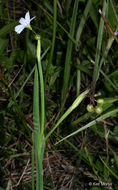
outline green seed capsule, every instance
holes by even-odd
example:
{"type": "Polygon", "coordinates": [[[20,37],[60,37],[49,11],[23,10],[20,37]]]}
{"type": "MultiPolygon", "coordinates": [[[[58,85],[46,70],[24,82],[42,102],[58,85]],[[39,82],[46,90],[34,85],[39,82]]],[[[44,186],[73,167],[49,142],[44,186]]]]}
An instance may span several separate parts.
{"type": "Polygon", "coordinates": [[[97,114],[101,114],[103,111],[102,107],[98,106],[95,107],[95,111],[97,114]]]}
{"type": "Polygon", "coordinates": [[[97,102],[99,104],[104,104],[104,99],[98,99],[97,102]]]}
{"type": "Polygon", "coordinates": [[[92,104],[88,104],[87,107],[87,111],[90,112],[94,112],[94,108],[92,104]]]}
{"type": "Polygon", "coordinates": [[[36,34],[35,37],[36,40],[40,40],[40,35],[36,34]]]}

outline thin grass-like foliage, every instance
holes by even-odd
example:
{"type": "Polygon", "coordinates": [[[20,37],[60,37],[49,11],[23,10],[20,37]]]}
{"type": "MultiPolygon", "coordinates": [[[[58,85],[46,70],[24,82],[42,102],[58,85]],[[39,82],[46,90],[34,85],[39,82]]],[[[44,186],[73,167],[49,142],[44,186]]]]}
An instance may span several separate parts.
{"type": "Polygon", "coordinates": [[[0,157],[1,162],[0,167],[1,171],[0,184],[0,190],[22,189],[43,190],[48,189],[52,190],[65,189],[71,190],[80,189],[86,184],[86,188],[98,188],[93,186],[89,187],[88,183],[89,179],[100,184],[101,188],[117,189],[118,185],[118,176],[117,172],[118,168],[118,157],[117,153],[118,133],[118,124],[117,120],[118,112],[118,86],[117,82],[118,74],[117,61],[118,29],[117,25],[118,19],[118,15],[117,4],[115,0],[105,0],[101,1],[97,0],[70,0],[66,1],[53,0],[52,3],[48,0],[42,1],[31,0],[28,4],[25,4],[24,10],[20,10],[20,14],[17,15],[18,10],[16,5],[17,1],[12,2],[13,7],[12,11],[9,3],[1,1],[0,6],[1,25],[0,32],[0,105],[0,124],[1,152],[0,157]],[[101,182],[109,184],[107,187],[102,186],[101,182]],[[24,18],[23,16],[26,9],[28,10],[24,18]],[[29,13],[31,13],[31,18],[29,23],[29,13]],[[21,172],[18,171],[21,166],[21,172]]]}
{"type": "MultiPolygon", "coordinates": [[[[95,58],[95,64],[93,74],[93,93],[95,90],[95,86],[98,79],[99,71],[99,66],[100,56],[102,44],[103,35],[104,27],[104,22],[102,18],[101,17],[100,22],[99,29],[97,39],[96,53],[95,58]]],[[[108,6],[108,2],[105,0],[104,0],[103,7],[103,14],[105,14],[107,10],[108,6]]]]}
{"type": "MultiPolygon", "coordinates": [[[[71,63],[70,65],[71,60],[72,50],[73,43],[69,38],[68,40],[67,47],[66,56],[65,63],[64,72],[63,85],[61,95],[61,104],[62,108],[63,108],[66,96],[68,85],[70,75],[71,63]]],[[[70,36],[74,37],[75,26],[77,14],[79,0],[75,0],[73,11],[71,22],[70,29],[70,36]]]]}
{"type": "Polygon", "coordinates": [[[92,2],[92,0],[88,0],[87,4],[83,13],[83,16],[82,17],[79,25],[76,33],[76,41],[77,43],[75,47],[76,47],[76,50],[80,49],[79,48],[80,43],[80,39],[84,26],[87,19],[88,14],[91,8],[92,2]]]}
{"type": "MultiPolygon", "coordinates": [[[[14,96],[15,101],[17,98],[23,90],[28,81],[31,77],[35,70],[35,66],[36,67],[35,65],[29,74],[26,79],[23,83],[19,90],[18,91],[14,96]]],[[[48,52],[50,48],[50,45],[44,52],[41,57],[41,60],[45,57],[48,52]]],[[[11,100],[8,105],[8,109],[9,108],[14,104],[14,101],[11,100]]]]}
{"type": "Polygon", "coordinates": [[[77,107],[86,96],[88,94],[89,90],[87,90],[85,91],[78,96],[73,103],[62,116],[57,122],[56,124],[50,131],[46,136],[46,141],[49,137],[55,130],[62,122],[73,110],[77,107]]]}
{"type": "Polygon", "coordinates": [[[56,33],[57,17],[57,0],[54,0],[54,10],[53,25],[53,29],[52,44],[50,54],[48,65],[45,77],[45,86],[47,81],[47,80],[50,68],[50,66],[52,63],[54,49],[55,45],[56,33]]]}
{"type": "Polygon", "coordinates": [[[65,137],[61,140],[57,143],[59,143],[67,139],[68,138],[69,138],[75,135],[84,130],[85,130],[90,127],[94,125],[94,123],[95,125],[97,121],[98,122],[103,121],[103,120],[112,116],[118,112],[118,108],[116,109],[115,109],[106,113],[107,114],[102,115],[99,117],[90,122],[84,126],[74,132],[69,135],[65,137]]]}

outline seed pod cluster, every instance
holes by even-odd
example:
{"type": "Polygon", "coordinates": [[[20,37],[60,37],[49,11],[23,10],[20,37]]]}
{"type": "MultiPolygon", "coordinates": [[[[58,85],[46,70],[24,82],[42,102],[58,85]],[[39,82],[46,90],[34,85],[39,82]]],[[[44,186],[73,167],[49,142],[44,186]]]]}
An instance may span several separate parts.
{"type": "Polygon", "coordinates": [[[87,108],[87,111],[92,113],[93,112],[98,113],[96,114],[101,114],[103,112],[103,108],[102,107],[104,103],[104,99],[100,98],[101,99],[96,100],[97,104],[95,107],[91,104],[88,104],[86,110],[87,108]]]}

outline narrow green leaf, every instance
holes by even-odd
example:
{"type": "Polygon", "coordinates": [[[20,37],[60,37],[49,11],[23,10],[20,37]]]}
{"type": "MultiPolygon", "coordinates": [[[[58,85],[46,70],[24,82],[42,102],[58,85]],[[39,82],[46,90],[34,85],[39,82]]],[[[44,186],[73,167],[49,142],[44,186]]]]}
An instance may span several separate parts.
{"type": "Polygon", "coordinates": [[[113,170],[109,168],[109,167],[104,161],[100,156],[100,158],[101,160],[105,166],[114,177],[118,180],[118,176],[115,174],[113,170]]]}
{"type": "MultiPolygon", "coordinates": [[[[61,105],[63,108],[64,104],[65,99],[68,86],[69,79],[70,75],[70,71],[71,67],[70,64],[71,60],[72,48],[73,43],[69,38],[67,45],[66,58],[65,62],[64,75],[63,82],[64,80],[63,84],[61,96],[61,105]]],[[[70,36],[74,37],[72,36],[74,36],[75,26],[77,14],[79,0],[75,0],[73,11],[71,22],[70,29],[70,36]]]]}
{"type": "Polygon", "coordinates": [[[8,43],[8,39],[6,39],[0,38],[0,55],[2,55],[8,43]]]}
{"type": "MultiPolygon", "coordinates": [[[[93,85],[95,88],[96,82],[98,79],[99,69],[99,65],[100,55],[102,43],[103,36],[104,26],[104,22],[101,16],[100,22],[98,34],[97,39],[96,53],[95,58],[95,63],[93,77],[93,85]]],[[[104,0],[103,6],[103,10],[102,11],[104,15],[105,15],[108,5],[109,4],[105,1],[107,0],[104,0]]]]}
{"type": "Polygon", "coordinates": [[[105,114],[101,116],[90,122],[84,126],[74,132],[69,135],[65,137],[57,143],[57,144],[63,141],[68,138],[73,136],[86,129],[94,125],[94,123],[95,125],[97,121],[98,122],[102,121],[107,118],[112,116],[118,112],[118,108],[113,110],[109,112],[108,112],[105,114]]]}
{"type": "Polygon", "coordinates": [[[79,45],[79,43],[81,35],[82,32],[87,18],[88,14],[92,4],[92,0],[89,0],[87,3],[87,4],[83,13],[83,15],[81,19],[80,23],[77,30],[76,37],[76,43],[77,41],[76,50],[78,51],[80,43],[79,45]]]}
{"type": "Polygon", "coordinates": [[[57,20],[57,0],[54,0],[54,14],[53,25],[53,29],[52,44],[50,54],[48,65],[45,78],[45,87],[46,85],[46,84],[49,72],[50,68],[51,63],[52,65],[53,55],[55,44],[56,34],[57,20]]]}
{"type": "Polygon", "coordinates": [[[79,95],[73,103],[68,109],[62,116],[58,121],[55,126],[51,129],[49,133],[47,134],[46,139],[47,141],[48,138],[53,132],[62,122],[74,109],[78,106],[88,93],[90,91],[88,90],[85,91],[79,95]]]}
{"type": "Polygon", "coordinates": [[[14,30],[13,29],[16,25],[18,22],[13,22],[11,23],[6,25],[2,28],[0,30],[0,36],[4,36],[10,32],[14,30]]]}

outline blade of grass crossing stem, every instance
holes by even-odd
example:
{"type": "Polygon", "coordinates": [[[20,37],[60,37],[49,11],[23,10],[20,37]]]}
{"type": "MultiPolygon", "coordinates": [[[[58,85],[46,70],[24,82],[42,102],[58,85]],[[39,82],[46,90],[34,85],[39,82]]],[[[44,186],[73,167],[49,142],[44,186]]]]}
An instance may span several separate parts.
{"type": "Polygon", "coordinates": [[[10,95],[10,96],[14,102],[15,107],[14,108],[16,112],[17,113],[18,113],[20,120],[21,118],[22,127],[26,130],[29,135],[31,134],[27,126],[26,119],[25,119],[21,108],[21,104],[20,106],[17,101],[14,99],[14,95],[12,89],[8,87],[8,91],[10,95]]]}
{"type": "MultiPolygon", "coordinates": [[[[112,46],[114,40],[115,39],[111,36],[108,40],[105,52],[104,53],[100,62],[99,67],[98,78],[99,76],[100,70],[102,66],[102,65],[104,62],[108,54],[108,53],[112,46]]],[[[117,27],[115,31],[117,31],[118,29],[118,27],[117,27]]]]}
{"type": "Polygon", "coordinates": [[[90,122],[86,125],[77,130],[69,135],[63,138],[63,139],[56,143],[57,144],[67,139],[68,138],[73,136],[86,129],[92,126],[98,122],[102,121],[107,118],[111,116],[112,116],[118,112],[118,108],[116,109],[115,109],[105,114],[90,122]]]}
{"type": "Polygon", "coordinates": [[[46,73],[45,78],[45,85],[46,87],[46,83],[47,81],[50,68],[50,66],[52,62],[54,49],[56,36],[56,32],[57,18],[57,0],[54,0],[54,12],[53,27],[53,32],[52,43],[50,55],[48,64],[46,73]]]}
{"type": "MultiPolygon", "coordinates": [[[[116,86],[106,74],[100,69],[99,70],[99,71],[109,83],[116,92],[118,92],[118,88],[116,86]]],[[[96,63],[92,60],[90,60],[92,64],[96,65],[94,64],[96,63]]],[[[102,61],[102,60],[101,59],[101,61],[102,61]]]]}
{"type": "MultiPolygon", "coordinates": [[[[35,70],[35,65],[33,68],[24,82],[18,91],[14,96],[15,101],[16,99],[22,91],[25,86],[32,75],[35,70]]],[[[50,46],[49,46],[42,55],[41,57],[41,61],[43,59],[49,50],[50,48],[50,46]]],[[[9,108],[15,103],[11,100],[9,104],[8,103],[8,108],[9,108]]]]}
{"type": "Polygon", "coordinates": [[[85,91],[79,95],[73,103],[69,108],[62,116],[58,121],[56,124],[50,131],[47,135],[45,139],[46,141],[48,138],[53,132],[62,122],[74,109],[78,106],[88,93],[90,91],[88,90],[87,90],[85,91]]]}
{"type": "Polygon", "coordinates": [[[88,112],[86,113],[85,114],[81,116],[77,119],[71,122],[70,125],[72,126],[79,125],[77,124],[83,121],[87,121],[92,114],[93,113],[88,112]]]}
{"type": "MultiPolygon", "coordinates": [[[[70,75],[70,64],[71,60],[72,48],[73,42],[69,39],[68,38],[67,49],[65,63],[64,73],[63,84],[61,95],[61,107],[63,108],[64,106],[65,99],[68,86],[69,79],[70,75]]],[[[70,35],[73,37],[74,36],[75,26],[77,14],[79,0],[75,0],[73,11],[71,22],[70,29],[70,35]]],[[[62,110],[63,113],[63,109],[62,110]]]]}
{"type": "Polygon", "coordinates": [[[102,74],[104,77],[109,83],[116,92],[118,92],[118,88],[117,87],[110,79],[100,68],[101,75],[102,74]]]}
{"type": "Polygon", "coordinates": [[[96,176],[98,176],[97,173],[97,171],[95,170],[93,162],[90,155],[89,154],[87,147],[86,148],[86,145],[84,149],[87,156],[90,164],[92,168],[94,173],[95,173],[96,176]]]}
{"type": "Polygon", "coordinates": [[[118,180],[118,175],[114,173],[115,172],[108,167],[108,166],[100,156],[100,158],[101,160],[105,166],[114,177],[118,180]]]}
{"type": "Polygon", "coordinates": [[[79,48],[79,43],[81,35],[82,32],[87,18],[88,14],[92,4],[92,0],[90,0],[88,1],[86,6],[82,17],[78,28],[77,30],[76,37],[76,41],[77,43],[76,48],[77,52],[79,48]]]}
{"type": "Polygon", "coordinates": [[[98,76],[99,78],[100,69],[102,66],[102,65],[104,62],[106,58],[111,47],[113,43],[114,39],[113,37],[112,37],[108,39],[107,45],[104,53],[101,59],[99,66],[99,71],[98,76]]]}
{"type": "MultiPolygon", "coordinates": [[[[95,63],[93,75],[93,91],[95,91],[95,89],[96,83],[98,79],[99,69],[99,65],[100,55],[102,42],[103,36],[104,26],[104,22],[102,18],[101,17],[100,22],[98,34],[97,41],[96,53],[95,58],[95,63]]],[[[108,6],[108,2],[105,1],[107,0],[104,0],[103,7],[103,11],[102,9],[103,14],[105,14],[108,6]]]]}

